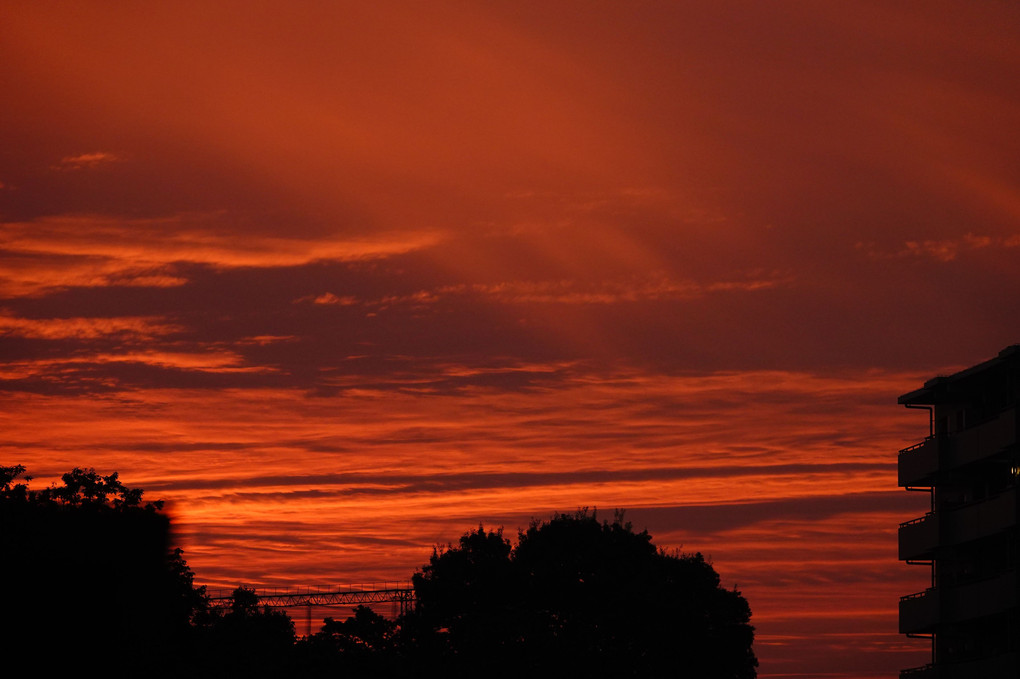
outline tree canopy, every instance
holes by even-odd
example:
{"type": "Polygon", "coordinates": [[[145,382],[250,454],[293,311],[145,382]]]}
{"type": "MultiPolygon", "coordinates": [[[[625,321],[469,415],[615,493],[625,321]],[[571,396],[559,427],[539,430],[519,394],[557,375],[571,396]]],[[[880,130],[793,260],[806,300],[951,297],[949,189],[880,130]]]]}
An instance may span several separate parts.
{"type": "Polygon", "coordinates": [[[93,658],[116,656],[145,670],[170,654],[178,634],[186,634],[190,616],[187,600],[179,600],[178,574],[172,570],[169,548],[169,519],[159,511],[161,503],[142,503],[142,491],[126,488],[115,473],[103,477],[91,469],[76,468],[62,476],[62,484],[39,490],[30,489],[23,465],[0,467],[0,536],[4,551],[0,566],[0,579],[7,585],[0,620],[7,631],[2,641],[10,649],[34,648],[41,638],[63,650],[48,659],[52,669],[89,666],[93,658]]]}
{"type": "Polygon", "coordinates": [[[61,483],[40,490],[32,489],[23,465],[0,466],[0,540],[4,550],[0,565],[0,579],[6,585],[0,615],[5,632],[0,638],[0,651],[11,669],[19,669],[19,661],[45,664],[45,676],[122,667],[153,677],[188,676],[284,676],[296,640],[293,622],[285,613],[259,607],[254,591],[238,587],[227,612],[212,610],[205,588],[194,586],[194,576],[179,548],[169,548],[169,519],[161,511],[163,502],[143,502],[143,490],[127,488],[114,473],[103,477],[93,469],[76,468],[61,476],[61,483]],[[53,649],[44,659],[25,654],[26,649],[53,649]]]}
{"type": "Polygon", "coordinates": [[[141,489],[129,489],[121,483],[117,472],[103,477],[93,469],[75,468],[61,476],[62,486],[55,485],[41,490],[30,490],[28,484],[32,478],[24,475],[26,468],[22,465],[0,466],[0,499],[33,503],[39,505],[49,504],[119,510],[124,510],[140,508],[150,512],[162,509],[164,502],[158,501],[142,504],[141,500],[144,493],[141,489]],[[15,483],[16,479],[24,477],[25,483],[15,483]]]}
{"type": "Polygon", "coordinates": [[[701,554],[668,553],[655,548],[647,531],[637,532],[618,515],[611,523],[583,510],[573,515],[561,514],[546,522],[533,522],[513,547],[500,530],[488,531],[481,527],[464,535],[457,546],[437,551],[413,579],[418,605],[402,624],[415,639],[414,650],[453,676],[515,676],[530,672],[543,676],[752,678],[757,675],[749,606],[739,592],[721,588],[719,576],[701,554]]]}

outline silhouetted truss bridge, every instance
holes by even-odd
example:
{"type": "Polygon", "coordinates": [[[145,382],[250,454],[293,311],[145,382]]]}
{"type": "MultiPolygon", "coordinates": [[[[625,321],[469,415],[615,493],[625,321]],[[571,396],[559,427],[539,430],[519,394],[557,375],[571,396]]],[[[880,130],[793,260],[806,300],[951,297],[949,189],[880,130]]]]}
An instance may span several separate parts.
{"type": "MultiPolygon", "coordinates": [[[[370,585],[325,586],[298,588],[266,588],[248,587],[255,592],[260,606],[268,606],[272,608],[295,608],[304,607],[308,612],[310,634],[310,617],[312,607],[341,607],[385,603],[395,603],[401,615],[413,607],[415,598],[413,588],[409,582],[401,583],[374,583],[370,585]]],[[[210,605],[214,608],[227,608],[231,607],[233,590],[217,590],[209,592],[210,605]]]]}

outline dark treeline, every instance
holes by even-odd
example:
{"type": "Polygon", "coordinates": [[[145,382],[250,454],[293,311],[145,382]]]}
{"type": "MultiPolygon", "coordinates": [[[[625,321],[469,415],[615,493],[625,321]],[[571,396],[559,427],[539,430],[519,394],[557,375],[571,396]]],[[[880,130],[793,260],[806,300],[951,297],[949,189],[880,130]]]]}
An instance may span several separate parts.
{"type": "Polygon", "coordinates": [[[360,606],[344,621],[327,618],[318,633],[299,639],[287,614],[261,606],[252,590],[235,589],[230,608],[212,609],[204,587],[197,587],[180,550],[169,546],[169,523],[159,502],[143,503],[141,491],[126,489],[115,474],[104,476],[79,468],[62,476],[63,485],[31,491],[22,466],[0,467],[0,576],[7,590],[2,614],[2,656],[11,668],[32,667],[45,676],[96,669],[121,675],[220,677],[609,677],[754,679],[757,666],[748,604],[738,592],[721,588],[718,574],[700,554],[667,553],[655,547],[646,531],[638,533],[618,515],[610,523],[585,510],[534,523],[512,543],[501,532],[481,528],[463,535],[458,544],[436,549],[413,579],[417,605],[394,621],[360,606]]]}

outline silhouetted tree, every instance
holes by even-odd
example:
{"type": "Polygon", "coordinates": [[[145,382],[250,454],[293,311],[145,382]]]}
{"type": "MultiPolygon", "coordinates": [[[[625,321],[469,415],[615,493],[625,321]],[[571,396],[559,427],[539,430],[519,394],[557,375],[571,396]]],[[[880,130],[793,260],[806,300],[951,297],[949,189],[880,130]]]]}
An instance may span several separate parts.
{"type": "Polygon", "coordinates": [[[0,579],[6,586],[0,620],[8,634],[0,638],[0,654],[9,670],[16,671],[18,654],[44,643],[60,652],[47,656],[46,674],[69,674],[118,666],[153,677],[433,677],[606,677],[752,679],[757,675],[749,605],[738,592],[721,588],[718,574],[700,554],[666,553],[654,547],[646,530],[637,534],[618,514],[612,522],[600,522],[585,510],[529,525],[513,547],[500,530],[477,529],[462,536],[457,546],[434,550],[429,562],[413,578],[418,605],[394,623],[361,606],[344,622],[327,619],[319,632],[297,644],[292,619],[259,603],[253,589],[235,589],[229,609],[212,609],[204,587],[196,587],[180,548],[168,553],[168,522],[158,502],[143,503],[142,491],[125,488],[115,473],[108,476],[77,468],[62,476],[62,485],[31,491],[23,466],[0,467],[0,579]]]}
{"type": "Polygon", "coordinates": [[[516,575],[511,559],[512,549],[500,530],[491,532],[479,526],[478,530],[462,535],[457,548],[434,550],[430,561],[412,580],[416,595],[416,610],[402,618],[403,640],[413,653],[427,658],[426,663],[437,663],[447,667],[473,667],[483,676],[489,676],[486,665],[500,666],[508,654],[519,652],[520,640],[514,635],[520,624],[517,608],[519,589],[513,582],[516,575]]]}
{"type": "Polygon", "coordinates": [[[337,621],[330,617],[325,619],[320,632],[313,636],[328,642],[340,653],[351,655],[370,655],[376,653],[385,653],[392,650],[397,626],[395,622],[386,619],[366,606],[357,606],[350,617],[343,621],[337,621]]]}
{"type": "Polygon", "coordinates": [[[209,623],[211,614],[210,605],[207,589],[204,585],[196,587],[194,583],[194,574],[183,557],[183,550],[178,547],[173,550],[168,559],[172,595],[174,606],[173,619],[180,624],[186,623],[190,626],[202,626],[209,623]]]}
{"type": "Polygon", "coordinates": [[[116,473],[103,477],[91,469],[76,468],[62,476],[62,484],[39,490],[30,489],[23,465],[0,467],[0,580],[6,585],[0,613],[0,626],[6,631],[0,639],[0,650],[5,661],[16,662],[42,643],[54,651],[32,660],[44,660],[49,673],[92,668],[108,669],[111,658],[151,675],[163,676],[180,656],[190,634],[190,621],[203,606],[204,591],[194,589],[190,573],[179,551],[168,554],[169,519],[160,512],[162,502],[142,503],[142,491],[125,488],[116,473]]]}
{"type": "Polygon", "coordinates": [[[387,619],[365,606],[357,606],[350,617],[343,621],[326,618],[320,631],[298,643],[303,665],[302,676],[394,677],[405,676],[402,659],[397,644],[398,623],[387,619]]]}
{"type": "Polygon", "coordinates": [[[458,547],[435,551],[429,563],[412,578],[418,600],[416,610],[403,619],[405,638],[422,663],[430,663],[454,677],[478,676],[507,677],[530,673],[542,676],[633,677],[694,677],[710,679],[751,679],[757,675],[749,606],[739,593],[721,588],[718,575],[700,554],[666,553],[655,548],[647,532],[636,533],[618,515],[613,522],[599,522],[594,515],[582,510],[574,515],[560,515],[547,522],[534,522],[512,548],[501,532],[479,529],[462,537],[458,547]]]}
{"type": "Polygon", "coordinates": [[[214,611],[202,630],[204,639],[198,670],[202,676],[231,677],[278,677],[289,676],[293,660],[296,637],[293,620],[282,611],[276,611],[267,606],[259,607],[258,598],[254,590],[244,587],[233,590],[230,608],[226,612],[214,611]]]}

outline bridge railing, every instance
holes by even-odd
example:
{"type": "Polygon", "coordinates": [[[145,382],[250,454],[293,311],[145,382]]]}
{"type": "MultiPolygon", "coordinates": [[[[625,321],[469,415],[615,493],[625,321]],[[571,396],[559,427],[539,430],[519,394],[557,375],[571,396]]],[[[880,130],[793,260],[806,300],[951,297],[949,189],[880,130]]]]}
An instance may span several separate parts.
{"type": "MultiPolygon", "coordinates": [[[[330,586],[298,587],[262,587],[247,585],[238,585],[254,591],[260,605],[278,608],[305,606],[349,606],[362,604],[396,602],[400,604],[402,609],[413,604],[414,598],[414,591],[410,581],[330,586]]],[[[207,590],[211,606],[215,608],[225,608],[231,605],[234,589],[207,590]]]]}

